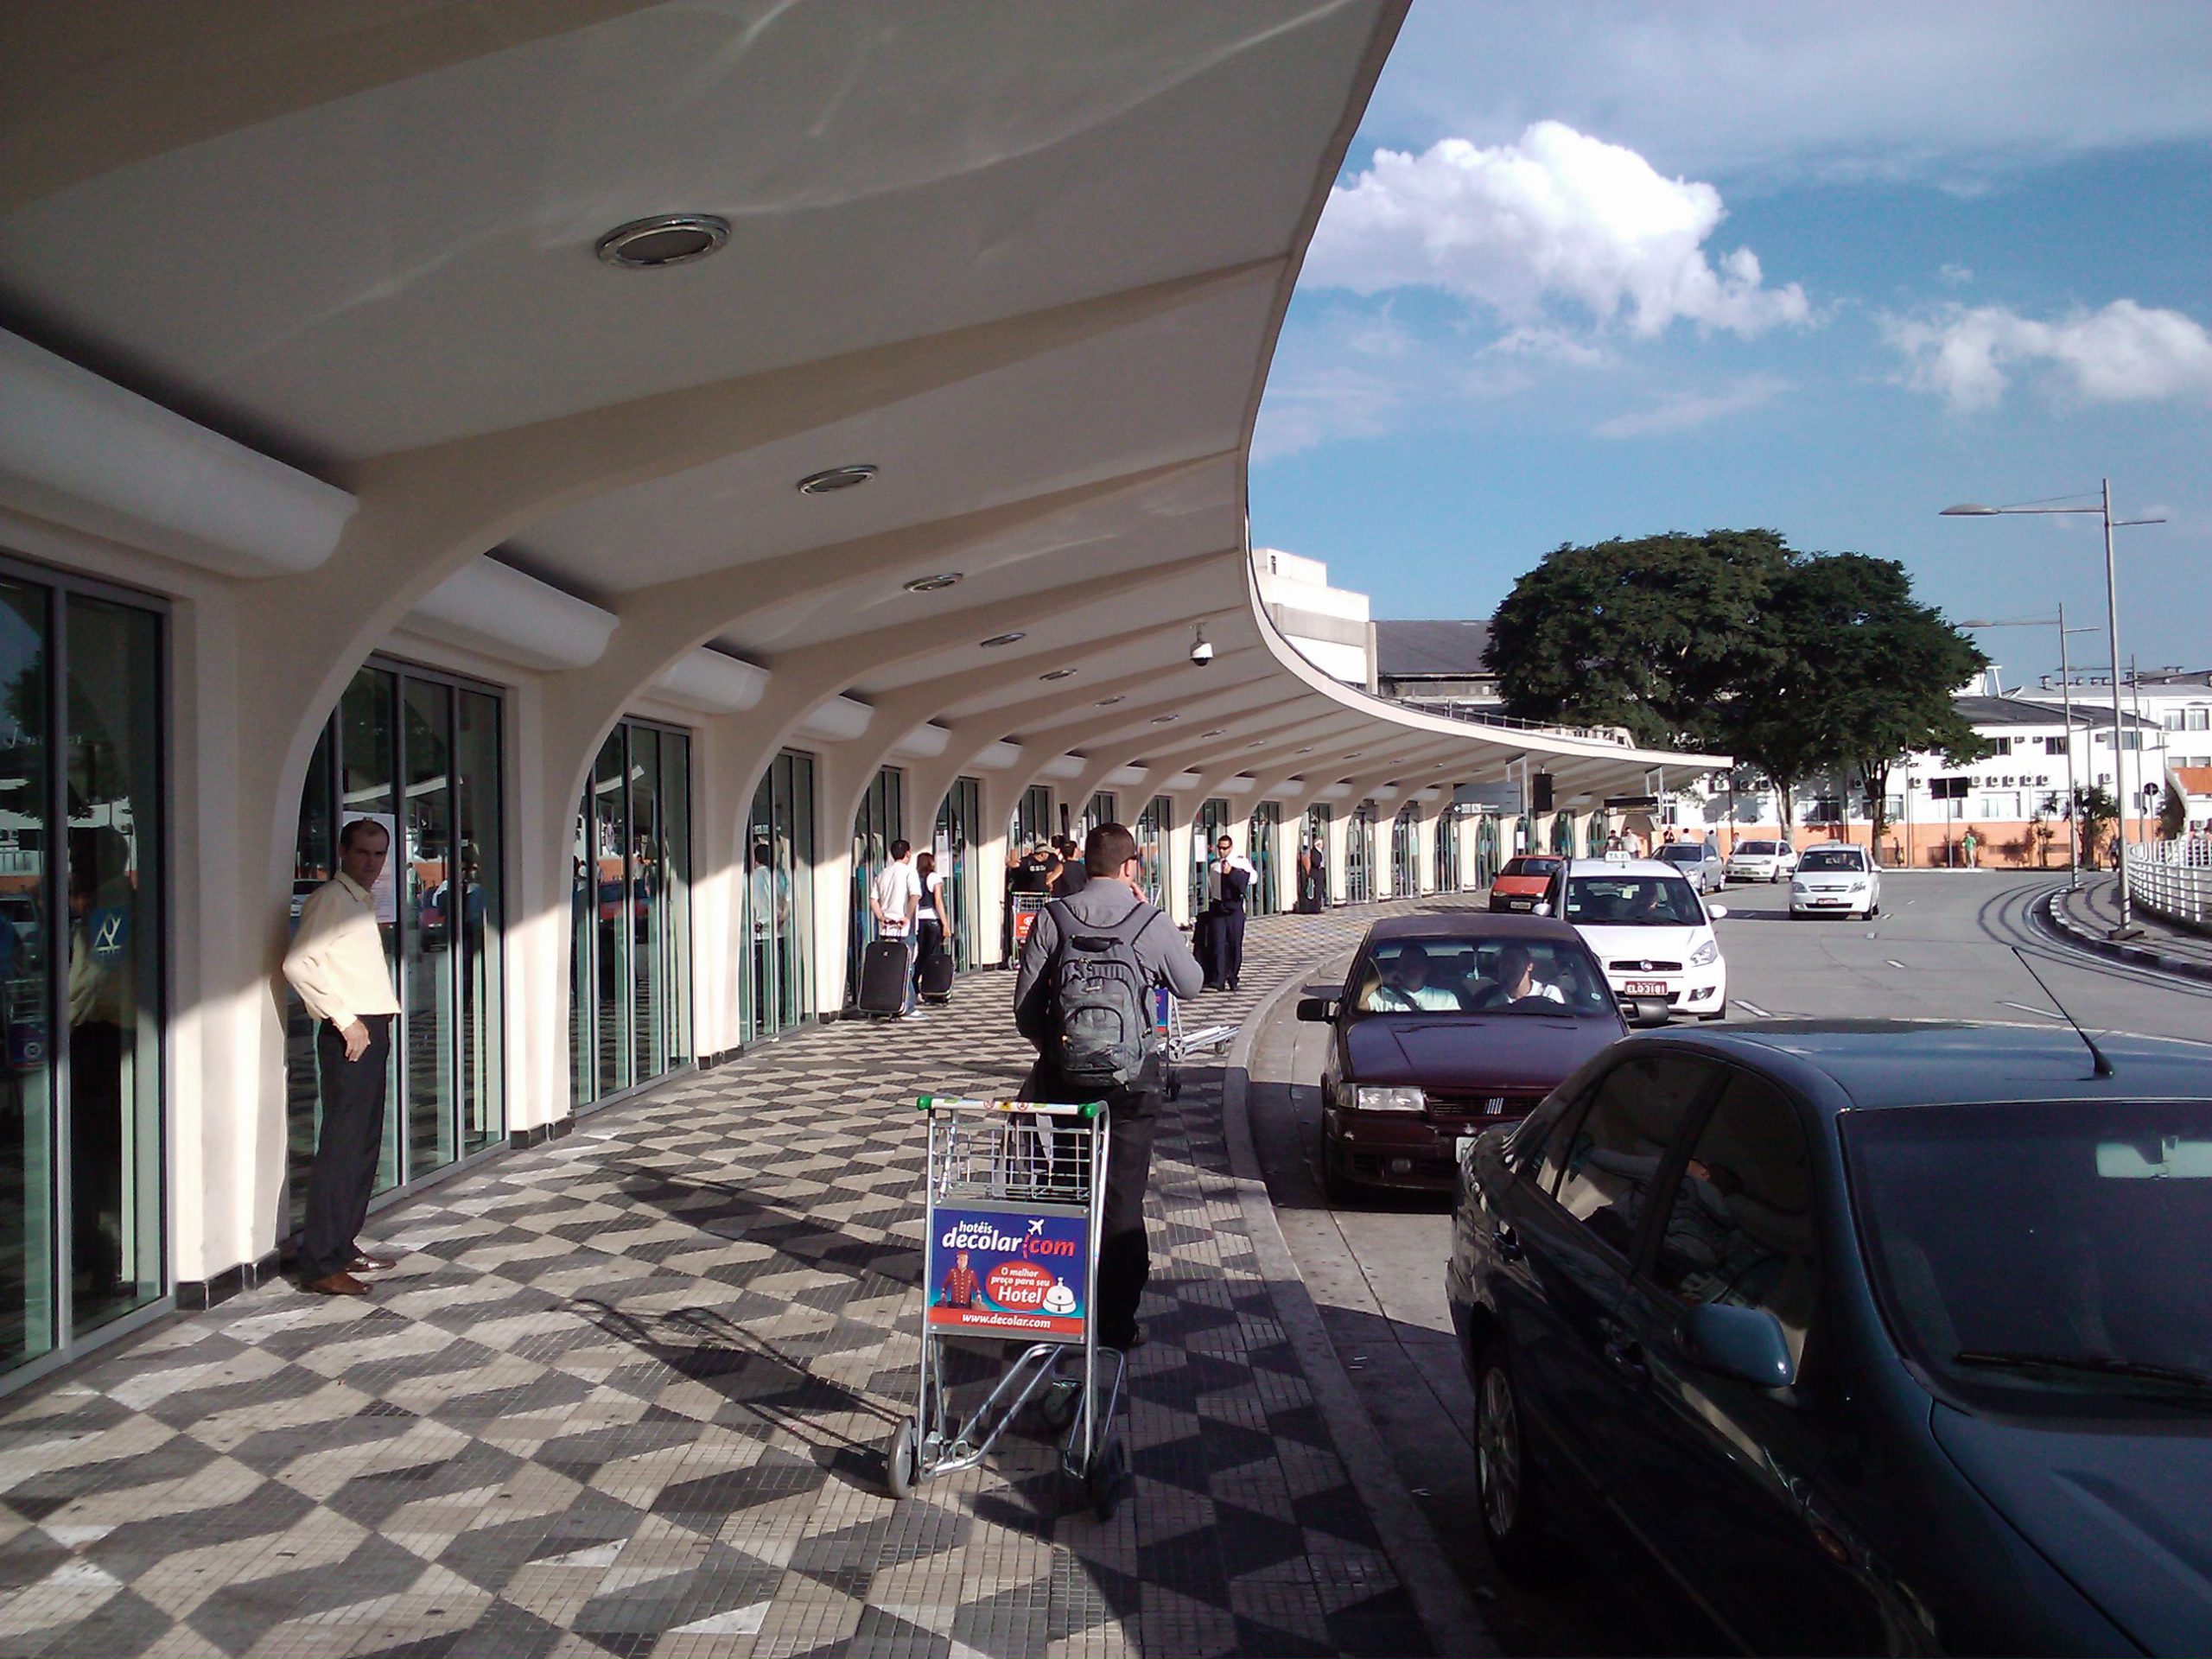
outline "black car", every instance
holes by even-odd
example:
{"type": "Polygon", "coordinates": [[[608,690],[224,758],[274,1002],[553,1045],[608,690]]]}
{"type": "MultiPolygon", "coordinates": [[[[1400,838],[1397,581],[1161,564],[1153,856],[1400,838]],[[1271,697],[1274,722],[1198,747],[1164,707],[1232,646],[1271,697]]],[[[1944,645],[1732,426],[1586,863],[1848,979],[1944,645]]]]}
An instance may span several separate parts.
{"type": "Polygon", "coordinates": [[[2212,1642],[2212,1046],[2157,1039],[2104,1038],[2108,1066],[2071,1033],[1932,1022],[1781,1022],[1631,1036],[1579,1071],[1514,1131],[1478,1137],[1465,1153],[1447,1294],[1474,1387],[1482,1523],[1508,1567],[1541,1556],[1547,1511],[1608,1512],[1740,1647],[1756,1652],[2202,1653],[2212,1642]]]}
{"type": "Polygon", "coordinates": [[[1462,911],[1386,918],[1373,925],[1353,962],[1343,995],[1302,1000],[1298,1015],[1332,1027],[1322,1079],[1324,1120],[1319,1157],[1325,1192],[1333,1205],[1350,1198],[1353,1185],[1452,1192],[1456,1180],[1456,1143],[1464,1135],[1519,1119],[1587,1058],[1625,1033],[1624,1021],[1598,962],[1573,927],[1545,918],[1462,911]]]}

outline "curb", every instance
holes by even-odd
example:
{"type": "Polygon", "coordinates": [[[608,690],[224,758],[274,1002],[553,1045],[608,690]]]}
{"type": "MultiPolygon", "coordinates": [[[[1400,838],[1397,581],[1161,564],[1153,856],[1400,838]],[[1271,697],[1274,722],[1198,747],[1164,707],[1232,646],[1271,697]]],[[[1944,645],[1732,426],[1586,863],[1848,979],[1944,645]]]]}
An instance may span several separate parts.
{"type": "Polygon", "coordinates": [[[1459,1578],[1449,1565],[1427,1519],[1400,1482],[1391,1455],[1338,1356],[1280,1228],[1253,1140],[1247,1103],[1248,1066],[1257,1033],[1282,1002],[1300,991],[1309,969],[1300,969],[1261,1001],[1241,1024],[1224,1056],[1222,1096],[1224,1138],[1242,1211],[1260,1270],[1353,1486],[1374,1522],[1385,1554],[1406,1589],[1438,1655],[1495,1656],[1502,1652],[1459,1578]]]}
{"type": "Polygon", "coordinates": [[[2147,948],[2113,941],[2080,925],[2063,912],[2059,901],[2063,890],[2055,890],[2036,902],[2033,912],[2044,925],[2073,946],[2134,966],[2204,983],[2212,983],[2212,966],[2147,948]]]}

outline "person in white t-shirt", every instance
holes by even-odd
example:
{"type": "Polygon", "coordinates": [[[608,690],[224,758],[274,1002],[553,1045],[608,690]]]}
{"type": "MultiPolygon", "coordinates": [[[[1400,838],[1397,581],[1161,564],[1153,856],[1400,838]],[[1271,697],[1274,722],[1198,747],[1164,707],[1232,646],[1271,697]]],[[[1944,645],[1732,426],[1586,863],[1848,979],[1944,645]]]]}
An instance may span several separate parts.
{"type": "Polygon", "coordinates": [[[914,1012],[915,998],[912,942],[921,896],[921,884],[911,860],[911,844],[903,838],[893,841],[890,848],[890,861],[875,877],[870,891],[870,909],[881,938],[906,941],[908,961],[905,979],[906,987],[904,1013],[914,1012]]]}
{"type": "Polygon", "coordinates": [[[925,851],[915,855],[918,898],[915,918],[916,956],[913,976],[918,987],[923,967],[934,957],[943,953],[951,939],[950,906],[944,894],[944,874],[937,868],[934,853],[925,851]]]}

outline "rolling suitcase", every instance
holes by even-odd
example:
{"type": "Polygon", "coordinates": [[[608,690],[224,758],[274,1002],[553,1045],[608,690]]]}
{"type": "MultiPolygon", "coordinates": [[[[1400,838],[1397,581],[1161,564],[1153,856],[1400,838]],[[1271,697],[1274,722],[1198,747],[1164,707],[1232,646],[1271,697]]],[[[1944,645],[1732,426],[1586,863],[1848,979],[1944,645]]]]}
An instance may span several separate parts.
{"type": "Polygon", "coordinates": [[[857,1006],[861,1014],[879,1017],[898,1017],[906,1011],[908,978],[912,964],[910,941],[903,938],[887,938],[874,941],[867,946],[862,958],[857,1006]]]}
{"type": "Polygon", "coordinates": [[[918,971],[918,990],[921,1001],[941,1006],[950,1003],[955,975],[953,959],[948,952],[939,951],[922,963],[918,971]]]}

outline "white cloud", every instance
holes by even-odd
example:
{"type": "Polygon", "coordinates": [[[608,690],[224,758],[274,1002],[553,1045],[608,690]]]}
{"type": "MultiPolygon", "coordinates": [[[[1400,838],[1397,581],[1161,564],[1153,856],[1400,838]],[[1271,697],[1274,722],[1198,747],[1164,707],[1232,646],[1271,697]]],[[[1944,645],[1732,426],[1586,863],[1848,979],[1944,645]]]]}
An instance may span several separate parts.
{"type": "Polygon", "coordinates": [[[2094,312],[2077,312],[2053,323],[2024,317],[2003,306],[1949,307],[1930,318],[1887,320],[1888,340],[1906,358],[1905,385],[1943,397],[1955,413],[1986,409],[1999,404],[2016,374],[2033,373],[2050,389],[2092,403],[2146,402],[2188,397],[2212,399],[2212,334],[2193,319],[2175,310],[2149,308],[2123,298],[2094,312]]]}
{"type": "Polygon", "coordinates": [[[1972,283],[1975,274],[1971,267],[1955,262],[1947,262],[1940,266],[1936,274],[1939,280],[1948,286],[1964,286],[1972,283]]]}
{"type": "Polygon", "coordinates": [[[1602,325],[1621,320],[1638,337],[1654,337],[1678,321],[1750,337],[1778,324],[1806,321],[1809,310],[1801,287],[1766,288],[1757,256],[1744,248],[1710,261],[1704,246],[1726,214],[1719,193],[1709,184],[1663,178],[1637,152],[1600,141],[1554,121],[1531,124],[1514,143],[1487,147],[1447,138],[1419,155],[1379,149],[1368,169],[1332,192],[1305,264],[1303,283],[1370,294],[1408,285],[1441,289],[1534,330],[1556,299],[1582,307],[1602,325]]]}
{"type": "Polygon", "coordinates": [[[1788,383],[1772,375],[1757,374],[1745,378],[1719,393],[1669,393],[1649,408],[1610,418],[1592,429],[1597,435],[1613,439],[1669,434],[1691,429],[1726,416],[1763,406],[1789,389],[1788,383]]]}

